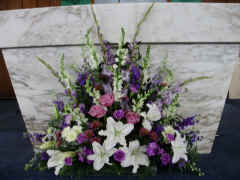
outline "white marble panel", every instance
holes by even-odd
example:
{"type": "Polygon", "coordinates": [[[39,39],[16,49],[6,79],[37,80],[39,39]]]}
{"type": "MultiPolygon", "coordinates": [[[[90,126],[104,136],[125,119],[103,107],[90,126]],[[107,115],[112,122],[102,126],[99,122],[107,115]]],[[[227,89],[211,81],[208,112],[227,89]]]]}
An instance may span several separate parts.
{"type": "MultiPolygon", "coordinates": [[[[153,8],[148,18],[142,27],[138,39],[143,42],[196,42],[240,42],[240,4],[225,4],[171,3],[156,3],[153,8]]],[[[84,43],[83,38],[88,28],[94,25],[89,4],[82,6],[76,6],[54,7],[6,11],[0,11],[0,48],[35,46],[61,45],[80,44],[84,43]]],[[[106,40],[113,42],[118,42],[120,37],[120,28],[125,27],[127,34],[127,39],[132,39],[138,22],[146,10],[150,5],[150,3],[117,3],[115,4],[98,4],[93,6],[95,10],[100,23],[99,23],[106,40]]],[[[97,43],[96,33],[94,33],[93,38],[97,43]]]]}
{"type": "MultiPolygon", "coordinates": [[[[174,71],[175,77],[179,80],[185,80],[193,77],[204,76],[211,76],[211,79],[199,81],[186,86],[187,89],[181,98],[182,106],[179,113],[186,115],[200,114],[200,123],[198,127],[201,133],[205,138],[200,145],[200,152],[207,153],[211,151],[214,139],[219,123],[235,63],[237,62],[238,56],[238,45],[161,45],[152,45],[151,56],[152,72],[154,72],[156,67],[160,64],[161,60],[167,55],[169,64],[174,71]]],[[[81,64],[81,48],[76,45],[71,47],[57,47],[35,48],[5,49],[3,52],[19,104],[27,127],[30,132],[38,132],[45,129],[52,113],[52,106],[53,96],[51,95],[53,91],[59,93],[64,92],[62,88],[46,68],[36,60],[36,56],[46,59],[48,63],[57,68],[61,55],[65,53],[65,61],[67,66],[73,63],[81,64]]],[[[141,48],[146,49],[145,44],[141,48]]]]}

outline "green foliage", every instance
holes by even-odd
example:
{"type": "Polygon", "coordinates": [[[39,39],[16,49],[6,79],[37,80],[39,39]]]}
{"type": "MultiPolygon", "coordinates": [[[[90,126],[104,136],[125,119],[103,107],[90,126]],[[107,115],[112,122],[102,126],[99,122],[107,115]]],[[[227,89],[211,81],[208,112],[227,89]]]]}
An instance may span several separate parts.
{"type": "Polygon", "coordinates": [[[199,77],[193,78],[186,80],[182,83],[181,83],[180,87],[181,85],[182,87],[194,82],[201,80],[211,79],[213,77],[205,76],[201,76],[199,77]]]}
{"type": "Polygon", "coordinates": [[[151,4],[151,5],[147,10],[142,18],[138,23],[137,26],[136,31],[133,38],[133,42],[136,42],[136,39],[139,33],[140,29],[141,26],[146,19],[150,13],[152,8],[153,8],[154,3],[151,4]]]}

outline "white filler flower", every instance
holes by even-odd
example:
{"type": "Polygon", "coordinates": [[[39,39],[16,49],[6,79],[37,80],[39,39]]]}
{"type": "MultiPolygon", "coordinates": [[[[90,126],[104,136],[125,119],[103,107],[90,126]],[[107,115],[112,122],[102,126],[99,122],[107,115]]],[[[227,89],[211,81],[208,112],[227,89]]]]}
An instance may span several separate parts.
{"type": "Polygon", "coordinates": [[[82,127],[80,126],[73,126],[72,128],[68,127],[64,128],[63,132],[62,133],[62,137],[68,142],[74,142],[77,138],[77,137],[82,131],[82,127]]]}
{"type": "Polygon", "coordinates": [[[58,175],[61,168],[64,167],[65,163],[65,158],[68,157],[72,157],[74,154],[74,152],[63,152],[56,150],[47,150],[47,153],[50,157],[47,163],[48,168],[56,167],[55,168],[55,175],[58,175]]]}
{"type": "Polygon", "coordinates": [[[102,147],[98,142],[94,141],[92,144],[94,154],[89,155],[87,156],[88,160],[90,160],[94,161],[93,166],[96,171],[99,171],[102,167],[103,169],[104,164],[112,165],[111,164],[111,162],[110,164],[109,159],[113,154],[116,150],[115,148],[110,149],[106,149],[106,147],[105,142],[102,147]]]}
{"type": "Polygon", "coordinates": [[[128,147],[119,148],[124,151],[126,155],[125,160],[122,161],[121,165],[122,167],[126,167],[133,166],[133,170],[132,171],[133,173],[137,173],[137,171],[140,165],[147,166],[149,166],[150,163],[147,155],[145,154],[146,150],[146,146],[140,146],[140,144],[138,140],[134,140],[129,143],[129,147],[127,148],[128,147]]]}
{"type": "Polygon", "coordinates": [[[107,120],[107,128],[104,132],[103,130],[99,131],[99,135],[103,136],[107,136],[107,139],[105,140],[106,148],[109,149],[113,148],[117,143],[122,144],[120,145],[126,146],[126,141],[125,137],[129,134],[130,134],[134,127],[134,125],[132,124],[124,124],[120,121],[116,122],[112,117],[108,117],[107,120]]]}
{"type": "Polygon", "coordinates": [[[161,111],[160,113],[159,109],[156,104],[147,104],[147,105],[149,109],[147,113],[146,112],[142,112],[141,115],[142,117],[143,115],[144,119],[142,123],[143,127],[148,130],[151,131],[152,127],[152,122],[160,120],[161,116],[161,111]]]}
{"type": "Polygon", "coordinates": [[[173,155],[172,162],[173,164],[177,162],[181,159],[184,159],[186,161],[188,160],[187,153],[187,144],[185,140],[185,136],[183,139],[180,134],[180,133],[176,131],[176,136],[175,140],[171,142],[173,151],[173,155]]]}

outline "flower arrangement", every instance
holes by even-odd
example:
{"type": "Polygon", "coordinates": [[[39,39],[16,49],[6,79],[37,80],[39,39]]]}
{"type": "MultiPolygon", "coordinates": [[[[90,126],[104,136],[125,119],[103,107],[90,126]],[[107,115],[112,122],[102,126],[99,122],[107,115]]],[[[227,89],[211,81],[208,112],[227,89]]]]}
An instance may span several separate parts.
{"type": "MultiPolygon", "coordinates": [[[[125,42],[125,32],[123,28],[121,39],[118,45],[111,45],[109,42],[101,41],[101,48],[103,52],[103,57],[98,54],[96,48],[89,38],[90,28],[85,37],[90,56],[81,67],[72,66],[77,75],[76,80],[74,80],[65,69],[64,60],[63,55],[60,64],[59,72],[57,72],[48,64],[43,59],[39,58],[40,62],[44,64],[59,80],[65,89],[65,98],[58,98],[54,103],[54,110],[55,114],[53,118],[50,122],[46,133],[34,135],[35,139],[40,143],[39,150],[25,168],[35,167],[41,170],[55,168],[55,175],[96,175],[108,173],[120,175],[125,174],[132,174],[144,175],[155,174],[157,169],[166,169],[171,168],[183,171],[191,171],[202,175],[200,169],[196,167],[197,143],[200,139],[197,131],[192,128],[198,121],[196,116],[188,117],[183,117],[177,113],[177,109],[180,105],[179,100],[179,96],[181,92],[181,87],[189,81],[178,83],[174,82],[173,74],[167,66],[166,61],[163,61],[158,71],[154,76],[150,76],[150,47],[147,48],[145,55],[142,55],[139,48],[141,44],[135,41],[131,42],[125,42]]],[[[144,17],[150,12],[151,6],[148,10],[144,17]]],[[[100,41],[103,36],[99,33],[100,41]]]]}

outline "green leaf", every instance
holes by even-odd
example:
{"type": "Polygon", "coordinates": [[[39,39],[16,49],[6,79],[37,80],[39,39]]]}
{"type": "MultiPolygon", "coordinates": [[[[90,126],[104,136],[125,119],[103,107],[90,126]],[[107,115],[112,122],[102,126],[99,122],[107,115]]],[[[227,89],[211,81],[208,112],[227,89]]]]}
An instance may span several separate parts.
{"type": "Polygon", "coordinates": [[[187,84],[195,82],[201,80],[210,79],[213,77],[207,76],[201,76],[199,77],[193,78],[186,80],[182,83],[179,85],[182,87],[187,85],[187,84]]]}

